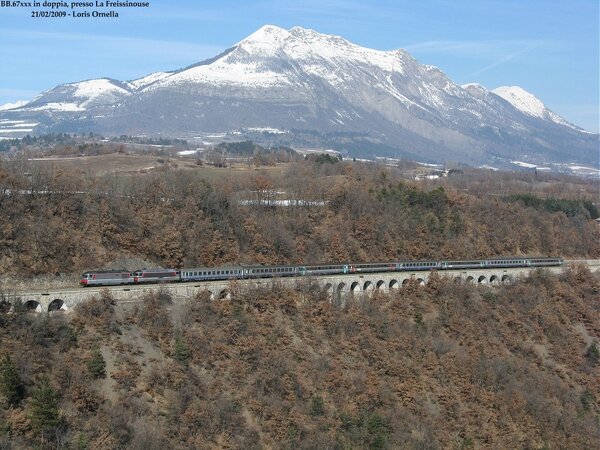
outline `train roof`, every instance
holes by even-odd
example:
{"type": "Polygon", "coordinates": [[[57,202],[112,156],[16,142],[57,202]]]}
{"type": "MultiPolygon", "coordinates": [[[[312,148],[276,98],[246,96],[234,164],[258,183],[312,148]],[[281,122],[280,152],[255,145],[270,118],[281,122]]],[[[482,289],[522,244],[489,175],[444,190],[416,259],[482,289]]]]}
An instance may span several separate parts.
{"type": "Polygon", "coordinates": [[[184,269],[166,268],[157,268],[147,269],[143,268],[145,269],[138,269],[132,272],[158,273],[167,272],[177,272],[184,269]]]}
{"type": "Polygon", "coordinates": [[[109,270],[97,270],[87,271],[82,274],[90,274],[109,273],[130,273],[132,272],[126,269],[111,269],[109,270]]]}

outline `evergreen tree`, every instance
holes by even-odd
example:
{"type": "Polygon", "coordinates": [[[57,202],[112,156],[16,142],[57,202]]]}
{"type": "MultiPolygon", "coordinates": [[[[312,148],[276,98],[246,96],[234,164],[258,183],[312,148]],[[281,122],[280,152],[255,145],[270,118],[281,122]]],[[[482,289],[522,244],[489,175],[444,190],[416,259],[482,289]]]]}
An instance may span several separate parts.
{"type": "Polygon", "coordinates": [[[175,340],[175,345],[174,358],[182,364],[187,366],[189,360],[190,354],[189,349],[187,345],[181,336],[177,336],[175,340]]]}
{"type": "Polygon", "coordinates": [[[89,371],[93,378],[97,379],[106,378],[106,363],[104,358],[99,348],[95,347],[92,351],[92,355],[91,359],[87,363],[87,367],[89,371]]]}
{"type": "Polygon", "coordinates": [[[310,415],[313,416],[321,416],[325,415],[325,411],[323,398],[320,396],[315,396],[311,398],[310,409],[310,415]]]}
{"type": "Polygon", "coordinates": [[[9,406],[16,406],[24,397],[24,386],[16,367],[8,354],[5,354],[0,363],[0,392],[6,399],[9,406]]]}
{"type": "Polygon", "coordinates": [[[595,366],[596,365],[600,362],[600,351],[597,346],[596,342],[592,342],[592,343],[588,348],[585,355],[588,360],[591,364],[595,366]]]}
{"type": "Polygon", "coordinates": [[[40,385],[33,393],[29,406],[30,409],[29,414],[32,426],[35,432],[40,434],[43,442],[44,436],[56,431],[62,426],[63,422],[58,409],[59,401],[58,395],[50,385],[48,379],[43,379],[40,385]]]}

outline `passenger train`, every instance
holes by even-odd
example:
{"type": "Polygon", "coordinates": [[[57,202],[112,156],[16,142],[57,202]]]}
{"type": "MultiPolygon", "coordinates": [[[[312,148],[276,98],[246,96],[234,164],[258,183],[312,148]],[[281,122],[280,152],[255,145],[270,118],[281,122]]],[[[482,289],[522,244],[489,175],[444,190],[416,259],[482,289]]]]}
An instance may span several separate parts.
{"type": "Polygon", "coordinates": [[[547,258],[543,257],[529,258],[516,257],[479,260],[416,261],[408,261],[377,263],[300,265],[254,266],[232,266],[212,268],[208,267],[173,269],[143,269],[132,272],[125,270],[94,271],[84,272],[79,283],[84,287],[135,284],[204,281],[284,277],[296,277],[316,275],[330,275],[379,272],[425,271],[438,270],[477,269],[527,267],[545,267],[562,266],[565,262],[560,258],[547,258]]]}

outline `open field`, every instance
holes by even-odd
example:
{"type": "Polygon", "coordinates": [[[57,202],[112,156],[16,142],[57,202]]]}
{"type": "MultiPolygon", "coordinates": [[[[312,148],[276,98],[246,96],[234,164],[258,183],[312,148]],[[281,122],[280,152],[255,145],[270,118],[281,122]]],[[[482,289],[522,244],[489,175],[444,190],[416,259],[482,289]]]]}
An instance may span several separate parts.
{"type": "MultiPolygon", "coordinates": [[[[148,173],[166,171],[174,169],[182,169],[194,171],[200,176],[211,180],[224,176],[234,176],[238,174],[246,174],[256,168],[239,162],[230,167],[220,168],[209,166],[201,166],[196,164],[195,160],[187,158],[169,157],[149,155],[138,155],[115,153],[106,155],[93,156],[36,158],[31,160],[32,164],[45,168],[62,169],[66,171],[78,171],[84,174],[94,176],[102,176],[114,174],[129,175],[143,175],[148,173]]],[[[259,169],[274,174],[281,174],[285,168],[287,164],[279,164],[274,166],[264,166],[259,169]]]]}

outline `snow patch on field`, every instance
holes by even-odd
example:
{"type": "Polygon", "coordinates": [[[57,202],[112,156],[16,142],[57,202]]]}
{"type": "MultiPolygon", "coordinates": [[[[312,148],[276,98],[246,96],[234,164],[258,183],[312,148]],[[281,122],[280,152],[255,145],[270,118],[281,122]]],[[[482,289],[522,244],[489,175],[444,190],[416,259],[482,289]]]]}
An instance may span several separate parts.
{"type": "Polygon", "coordinates": [[[185,151],[180,151],[176,153],[181,156],[185,156],[194,155],[198,153],[198,151],[196,150],[183,150],[185,151]]]}

